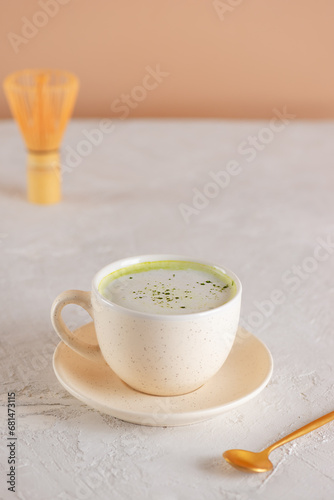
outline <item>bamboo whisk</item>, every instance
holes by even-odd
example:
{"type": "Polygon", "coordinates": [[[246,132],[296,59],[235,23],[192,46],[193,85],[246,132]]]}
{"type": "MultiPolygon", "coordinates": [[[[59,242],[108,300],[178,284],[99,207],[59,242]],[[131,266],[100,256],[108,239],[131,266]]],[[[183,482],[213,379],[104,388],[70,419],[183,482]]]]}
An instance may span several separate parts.
{"type": "Polygon", "coordinates": [[[18,124],[28,150],[27,167],[27,182],[28,200],[33,203],[44,204],[57,203],[61,198],[61,172],[59,152],[59,148],[64,131],[73,109],[78,91],[79,82],[76,76],[68,72],[55,70],[32,70],[28,69],[8,75],[4,82],[4,88],[12,113],[18,124]]]}

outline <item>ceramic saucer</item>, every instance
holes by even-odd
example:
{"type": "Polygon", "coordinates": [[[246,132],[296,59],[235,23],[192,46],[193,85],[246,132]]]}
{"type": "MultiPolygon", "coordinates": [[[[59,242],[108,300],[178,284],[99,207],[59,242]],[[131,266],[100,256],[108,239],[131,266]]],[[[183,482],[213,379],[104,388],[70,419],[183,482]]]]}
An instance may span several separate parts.
{"type": "MultiPolygon", "coordinates": [[[[190,424],[206,420],[238,406],[250,400],[262,391],[269,381],[272,373],[273,365],[271,354],[265,345],[253,335],[241,327],[239,327],[236,339],[228,358],[218,373],[200,388],[193,392],[182,396],[166,397],[152,396],[137,392],[121,381],[106,363],[89,361],[72,350],[61,341],[54,352],[53,365],[55,373],[59,381],[68,392],[91,407],[125,421],[143,425],[156,426],[174,426],[190,424]]],[[[96,339],[93,322],[78,329],[76,333],[84,340],[94,343],[96,339]]]]}

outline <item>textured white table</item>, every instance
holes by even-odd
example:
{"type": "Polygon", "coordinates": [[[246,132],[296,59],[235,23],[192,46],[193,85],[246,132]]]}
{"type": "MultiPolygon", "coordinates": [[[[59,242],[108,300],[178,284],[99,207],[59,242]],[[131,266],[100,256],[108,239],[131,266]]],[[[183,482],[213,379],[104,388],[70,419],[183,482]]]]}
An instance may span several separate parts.
{"type": "MultiPolygon", "coordinates": [[[[152,120],[117,122],[113,131],[94,138],[101,143],[87,148],[84,132],[99,127],[99,121],[72,121],[62,144],[65,157],[68,146],[89,154],[64,170],[64,199],[58,206],[32,206],[25,201],[25,150],[14,122],[0,123],[1,285],[1,416],[0,499],[17,498],[21,500],[90,499],[149,499],[164,500],[329,499],[334,497],[334,422],[272,453],[273,472],[251,476],[230,468],[220,456],[225,449],[236,447],[257,450],[334,408],[334,311],[334,227],[333,220],[334,198],[334,124],[330,122],[301,123],[288,118],[283,122],[152,120]],[[242,323],[267,344],[274,358],[274,374],[267,388],[251,402],[209,421],[186,427],[167,428],[139,427],[96,412],[69,395],[56,380],[51,364],[53,350],[59,341],[50,324],[49,313],[51,302],[60,291],[71,288],[89,289],[91,277],[101,266],[124,256],[152,253],[178,253],[223,263],[239,275],[244,285],[242,323]],[[6,492],[7,456],[7,392],[16,392],[18,461],[16,493],[6,492]],[[189,214],[187,223],[181,214],[180,203],[189,214]],[[208,185],[218,175],[225,183],[208,185]]],[[[79,325],[87,320],[75,308],[66,312],[67,319],[79,325]]]]}

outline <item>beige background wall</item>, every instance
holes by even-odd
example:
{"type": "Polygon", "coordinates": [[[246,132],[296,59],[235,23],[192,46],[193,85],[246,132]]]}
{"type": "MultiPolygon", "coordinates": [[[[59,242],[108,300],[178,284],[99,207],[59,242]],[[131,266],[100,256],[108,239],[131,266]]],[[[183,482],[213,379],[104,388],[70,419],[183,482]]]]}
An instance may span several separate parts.
{"type": "MultiPolygon", "coordinates": [[[[271,116],[273,107],[285,106],[299,118],[321,118],[334,116],[334,0],[70,0],[1,0],[0,43],[1,79],[10,72],[27,67],[52,67],[68,69],[80,76],[81,88],[75,112],[76,116],[157,116],[245,117],[254,118],[271,116]],[[150,73],[158,66],[165,75],[154,78],[150,73]],[[120,107],[129,98],[130,103],[120,107]]],[[[11,116],[2,91],[0,97],[0,117],[11,116]]]]}

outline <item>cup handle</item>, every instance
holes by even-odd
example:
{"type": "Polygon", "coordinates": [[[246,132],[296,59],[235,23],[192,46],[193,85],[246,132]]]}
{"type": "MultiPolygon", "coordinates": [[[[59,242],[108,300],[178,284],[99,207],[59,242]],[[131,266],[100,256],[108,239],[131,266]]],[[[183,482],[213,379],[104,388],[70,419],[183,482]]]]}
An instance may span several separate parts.
{"type": "Polygon", "coordinates": [[[78,305],[85,309],[93,319],[93,310],[91,302],[91,294],[92,293],[78,290],[69,290],[63,292],[57,296],[52,305],[51,312],[51,319],[53,326],[59,337],[63,340],[65,344],[78,353],[89,360],[98,361],[104,360],[99,346],[85,342],[82,340],[73,332],[67,327],[61,315],[61,311],[66,305],[73,304],[78,305]]]}

